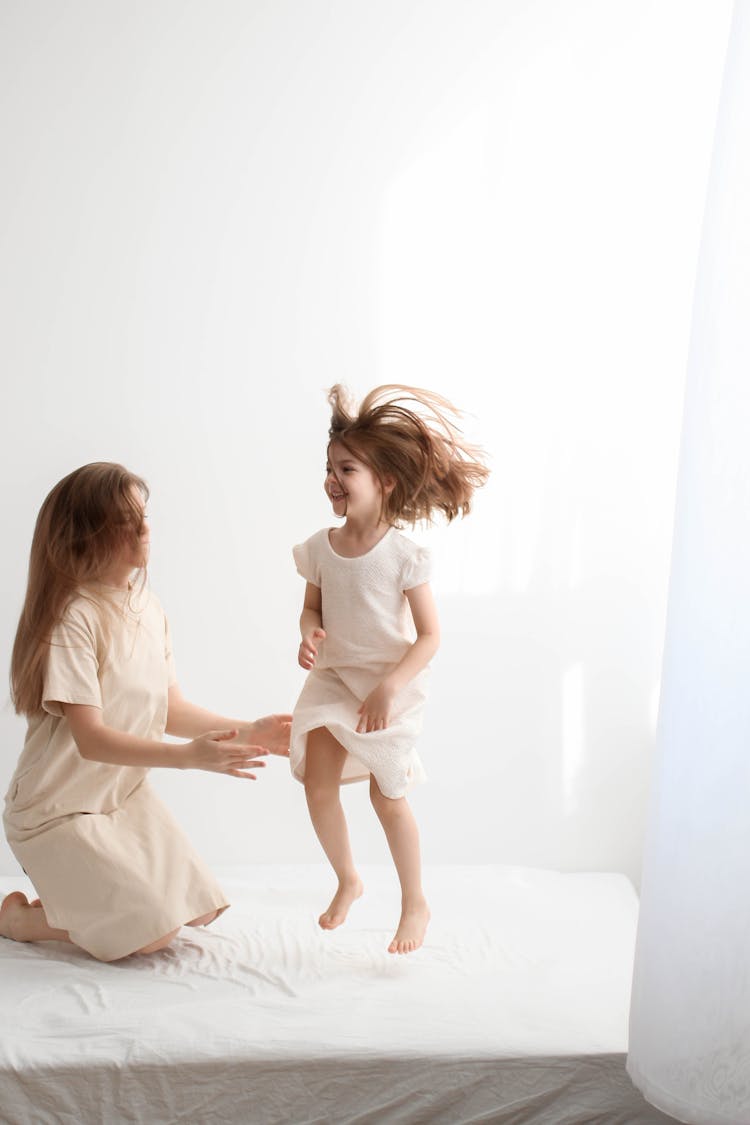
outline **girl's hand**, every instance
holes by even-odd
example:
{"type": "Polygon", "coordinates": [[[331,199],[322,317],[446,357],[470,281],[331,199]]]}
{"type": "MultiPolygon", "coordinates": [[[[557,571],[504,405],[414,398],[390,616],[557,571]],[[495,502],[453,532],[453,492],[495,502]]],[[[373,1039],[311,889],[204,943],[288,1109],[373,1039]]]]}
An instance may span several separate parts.
{"type": "Polygon", "coordinates": [[[292,714],[274,714],[257,719],[246,727],[242,727],[237,737],[254,745],[257,744],[273,755],[288,757],[292,714]]]}
{"type": "Polygon", "coordinates": [[[326,638],[326,634],[324,628],[316,628],[309,633],[303,636],[298,652],[298,662],[302,668],[309,670],[314,667],[316,658],[318,654],[317,644],[326,638]]]}
{"type": "Polygon", "coordinates": [[[373,731],[385,729],[390,721],[390,713],[394,697],[396,693],[383,682],[367,696],[358,709],[360,717],[356,730],[357,733],[368,733],[373,731]]]}
{"type": "Polygon", "coordinates": [[[258,759],[268,754],[268,750],[262,746],[239,743],[232,741],[238,735],[238,730],[208,731],[177,750],[183,758],[183,768],[190,768],[226,774],[241,778],[256,779],[250,769],[264,768],[266,763],[258,759]]]}

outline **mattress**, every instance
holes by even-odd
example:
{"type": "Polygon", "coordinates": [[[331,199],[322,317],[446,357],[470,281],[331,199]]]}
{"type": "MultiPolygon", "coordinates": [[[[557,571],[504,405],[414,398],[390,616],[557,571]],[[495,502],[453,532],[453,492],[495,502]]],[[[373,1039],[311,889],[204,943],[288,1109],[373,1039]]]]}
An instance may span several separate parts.
{"type": "MultiPolygon", "coordinates": [[[[324,934],[315,921],[332,894],[332,875],[324,866],[258,866],[218,871],[233,908],[207,929],[183,928],[170,949],[105,965],[62,943],[23,945],[0,939],[0,1120],[11,1125],[146,1123],[309,1125],[320,1123],[462,1123],[477,1122],[622,1125],[673,1120],[646,1105],[624,1072],[628,1011],[637,914],[637,895],[624,875],[574,874],[499,866],[427,868],[425,884],[434,917],[423,949],[402,958],[385,952],[400,911],[396,874],[387,867],[363,868],[366,890],[344,927],[324,934]]],[[[23,877],[0,880],[3,891],[32,889],[23,877]]]]}

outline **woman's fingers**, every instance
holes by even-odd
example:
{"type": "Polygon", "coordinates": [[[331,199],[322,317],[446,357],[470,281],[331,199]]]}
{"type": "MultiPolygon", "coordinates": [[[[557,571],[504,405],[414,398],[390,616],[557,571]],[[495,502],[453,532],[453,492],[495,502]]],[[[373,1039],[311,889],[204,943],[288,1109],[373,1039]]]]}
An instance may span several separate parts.
{"type": "Polygon", "coordinates": [[[248,777],[255,780],[255,774],[249,771],[265,768],[265,762],[250,760],[242,760],[223,763],[217,767],[217,771],[229,776],[242,777],[248,777]]]}
{"type": "Polygon", "coordinates": [[[207,738],[213,752],[213,766],[216,771],[242,776],[242,771],[265,768],[266,764],[262,759],[269,755],[269,750],[260,745],[231,743],[233,745],[224,747],[216,744],[229,741],[237,735],[237,730],[208,732],[207,738]]]}
{"type": "Polygon", "coordinates": [[[249,771],[266,768],[265,758],[272,752],[268,747],[254,743],[240,742],[233,741],[240,733],[235,729],[223,731],[208,731],[186,746],[186,756],[189,767],[230,775],[254,777],[249,771]]]}
{"type": "Polygon", "coordinates": [[[259,759],[267,754],[267,751],[253,748],[251,753],[235,753],[222,759],[223,763],[228,766],[256,767],[265,768],[266,762],[259,759]]]}

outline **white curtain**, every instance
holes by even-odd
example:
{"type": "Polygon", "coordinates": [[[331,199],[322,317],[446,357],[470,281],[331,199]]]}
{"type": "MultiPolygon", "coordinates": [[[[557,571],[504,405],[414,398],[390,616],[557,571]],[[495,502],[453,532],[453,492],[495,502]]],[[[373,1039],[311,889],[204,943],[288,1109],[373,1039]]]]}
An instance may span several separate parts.
{"type": "Polygon", "coordinates": [[[750,1124],[750,0],[738,0],[734,10],[711,170],[696,291],[685,406],[655,772],[646,843],[631,1014],[628,1072],[650,1102],[684,1122],[750,1124]]]}

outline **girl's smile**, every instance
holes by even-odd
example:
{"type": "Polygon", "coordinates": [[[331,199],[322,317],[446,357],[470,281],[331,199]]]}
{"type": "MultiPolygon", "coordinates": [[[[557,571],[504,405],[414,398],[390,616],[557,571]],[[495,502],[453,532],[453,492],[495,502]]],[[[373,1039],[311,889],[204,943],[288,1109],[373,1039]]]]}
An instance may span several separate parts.
{"type": "Polygon", "coordinates": [[[379,520],[382,504],[382,492],[379,480],[366,463],[352,455],[346,447],[335,442],[329,447],[324,488],[333,506],[335,515],[368,520],[372,519],[379,520]]]}

